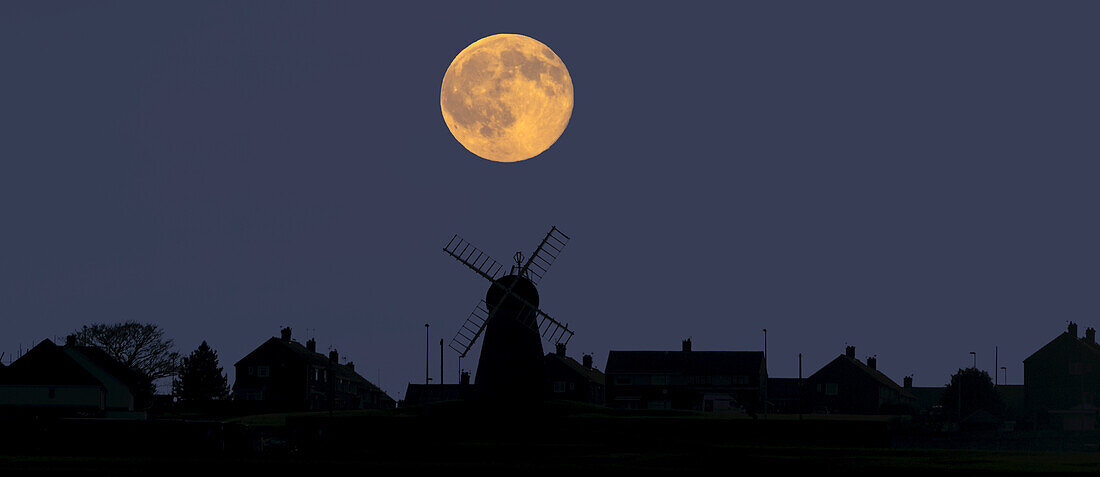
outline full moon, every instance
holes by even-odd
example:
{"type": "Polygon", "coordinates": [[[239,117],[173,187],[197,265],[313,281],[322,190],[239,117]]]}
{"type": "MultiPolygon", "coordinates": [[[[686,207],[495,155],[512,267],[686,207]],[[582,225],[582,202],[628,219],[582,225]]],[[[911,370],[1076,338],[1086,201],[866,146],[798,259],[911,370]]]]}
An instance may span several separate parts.
{"type": "Polygon", "coordinates": [[[516,162],[531,158],[543,152],[556,142],[568,124],[573,106],[573,84],[563,61],[547,46],[529,37],[516,34],[497,34],[478,40],[461,51],[450,64],[443,79],[440,100],[442,115],[451,133],[467,150],[482,158],[499,162],[516,162]]]}

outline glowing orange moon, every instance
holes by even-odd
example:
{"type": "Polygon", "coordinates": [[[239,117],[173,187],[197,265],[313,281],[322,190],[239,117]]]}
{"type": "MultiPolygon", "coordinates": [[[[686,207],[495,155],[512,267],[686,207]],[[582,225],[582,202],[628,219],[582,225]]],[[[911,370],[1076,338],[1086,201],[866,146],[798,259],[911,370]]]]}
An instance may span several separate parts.
{"type": "Polygon", "coordinates": [[[466,149],[480,157],[497,162],[517,162],[536,156],[554,144],[566,128],[573,108],[573,87],[570,75],[561,59],[547,46],[529,37],[516,34],[497,34],[478,40],[461,51],[450,64],[443,79],[440,100],[443,117],[451,133],[466,149]]]}

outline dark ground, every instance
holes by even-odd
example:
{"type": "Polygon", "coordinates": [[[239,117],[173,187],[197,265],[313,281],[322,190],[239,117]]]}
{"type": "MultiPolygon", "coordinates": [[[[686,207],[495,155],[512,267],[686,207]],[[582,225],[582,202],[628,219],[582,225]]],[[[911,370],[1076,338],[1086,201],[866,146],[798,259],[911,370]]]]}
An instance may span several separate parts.
{"type": "Polygon", "coordinates": [[[930,434],[914,431],[911,425],[885,416],[850,419],[816,416],[772,416],[766,421],[742,415],[719,417],[683,412],[624,412],[570,403],[552,403],[533,408],[489,408],[460,403],[401,410],[303,413],[253,416],[217,421],[106,422],[102,421],[59,421],[48,423],[6,422],[0,454],[0,476],[48,474],[110,475],[218,472],[264,472],[333,475],[340,472],[429,472],[433,470],[489,469],[501,472],[556,473],[583,471],[648,471],[665,473],[698,470],[735,471],[753,469],[808,473],[837,472],[908,474],[949,473],[1100,472],[1100,456],[1092,434],[1042,434],[1032,433],[930,434]]]}

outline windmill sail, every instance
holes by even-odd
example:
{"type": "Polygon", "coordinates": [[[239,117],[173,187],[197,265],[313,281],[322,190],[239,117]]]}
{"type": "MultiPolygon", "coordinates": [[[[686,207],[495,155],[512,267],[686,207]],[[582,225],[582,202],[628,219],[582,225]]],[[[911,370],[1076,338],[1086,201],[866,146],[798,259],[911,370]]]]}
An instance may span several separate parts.
{"type": "Polygon", "coordinates": [[[471,244],[455,234],[444,248],[444,251],[491,282],[495,281],[501,274],[503,266],[488,255],[481,251],[471,244]]]}
{"type": "Polygon", "coordinates": [[[568,328],[568,324],[562,324],[540,310],[535,310],[538,316],[537,320],[540,334],[547,342],[554,344],[560,343],[567,344],[572,337],[574,332],[568,328]]]}
{"type": "Polygon", "coordinates": [[[459,353],[460,357],[465,357],[473,345],[484,330],[490,316],[486,302],[481,299],[464,322],[450,343],[448,347],[459,353]]]}
{"type": "Polygon", "coordinates": [[[521,271],[521,276],[525,276],[534,283],[537,284],[548,271],[556,259],[561,253],[565,246],[569,242],[569,237],[556,228],[556,226],[552,226],[551,230],[547,234],[523,267],[521,271]]]}
{"type": "MultiPolygon", "coordinates": [[[[484,300],[480,300],[464,322],[449,344],[449,348],[459,353],[460,357],[465,357],[484,330],[493,313],[497,307],[490,308],[484,300]]],[[[567,344],[574,334],[567,324],[563,324],[528,302],[521,299],[525,309],[533,310],[536,317],[533,323],[524,321],[529,327],[538,332],[543,339],[552,344],[562,343],[567,344]]],[[[512,295],[513,299],[520,299],[512,295]]]]}

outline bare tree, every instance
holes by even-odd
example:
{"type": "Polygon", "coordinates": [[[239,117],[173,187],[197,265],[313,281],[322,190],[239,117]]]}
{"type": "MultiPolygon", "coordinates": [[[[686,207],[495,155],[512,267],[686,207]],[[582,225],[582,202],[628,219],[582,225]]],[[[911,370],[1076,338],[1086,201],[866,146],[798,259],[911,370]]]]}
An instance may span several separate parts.
{"type": "Polygon", "coordinates": [[[72,334],[78,345],[98,347],[127,367],[137,372],[150,381],[175,375],[178,369],[179,355],[174,349],[174,341],[164,337],[164,332],[158,325],[129,321],[121,323],[111,324],[97,323],[84,326],[72,334]]]}

